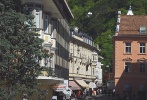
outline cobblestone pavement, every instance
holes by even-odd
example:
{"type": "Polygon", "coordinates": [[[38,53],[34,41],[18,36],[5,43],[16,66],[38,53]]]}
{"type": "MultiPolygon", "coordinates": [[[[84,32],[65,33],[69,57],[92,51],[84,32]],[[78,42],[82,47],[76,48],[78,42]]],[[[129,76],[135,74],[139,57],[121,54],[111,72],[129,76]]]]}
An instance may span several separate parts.
{"type": "Polygon", "coordinates": [[[105,94],[98,94],[100,95],[92,96],[87,96],[85,100],[114,100],[114,98],[109,96],[105,94]]]}

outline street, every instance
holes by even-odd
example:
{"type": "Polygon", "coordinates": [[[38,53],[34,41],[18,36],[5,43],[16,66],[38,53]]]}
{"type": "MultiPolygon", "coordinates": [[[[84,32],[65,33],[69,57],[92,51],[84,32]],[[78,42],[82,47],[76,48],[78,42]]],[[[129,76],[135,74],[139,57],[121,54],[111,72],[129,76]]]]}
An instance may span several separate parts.
{"type": "Polygon", "coordinates": [[[112,95],[110,98],[108,95],[104,94],[100,94],[100,95],[88,97],[86,97],[86,100],[113,100],[113,99],[112,95]]]}

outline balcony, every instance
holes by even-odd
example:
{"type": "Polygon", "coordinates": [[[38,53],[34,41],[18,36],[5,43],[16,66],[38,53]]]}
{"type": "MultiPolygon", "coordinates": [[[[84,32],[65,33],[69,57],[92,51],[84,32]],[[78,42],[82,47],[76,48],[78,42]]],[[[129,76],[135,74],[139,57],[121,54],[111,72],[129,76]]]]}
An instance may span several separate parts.
{"type": "MultiPolygon", "coordinates": [[[[56,77],[61,78],[61,70],[59,70],[54,68],[48,67],[46,67],[42,70],[48,74],[45,75],[52,77],[56,77]]],[[[40,76],[45,76],[41,74],[40,76]]]]}
{"type": "Polygon", "coordinates": [[[54,68],[50,68],[50,66],[48,71],[49,73],[48,72],[49,76],[51,76],[61,78],[61,70],[56,69],[54,68]]]}
{"type": "Polygon", "coordinates": [[[73,54],[71,52],[69,55],[69,60],[72,60],[73,58],[73,54]]]}
{"type": "Polygon", "coordinates": [[[50,42],[44,42],[43,45],[44,48],[50,48],[52,45],[52,43],[50,42]]]}
{"type": "Polygon", "coordinates": [[[91,59],[83,58],[82,58],[81,62],[86,65],[90,65],[91,63],[91,59]]]}
{"type": "Polygon", "coordinates": [[[97,65],[98,59],[93,59],[92,61],[92,65],[97,65]]]}

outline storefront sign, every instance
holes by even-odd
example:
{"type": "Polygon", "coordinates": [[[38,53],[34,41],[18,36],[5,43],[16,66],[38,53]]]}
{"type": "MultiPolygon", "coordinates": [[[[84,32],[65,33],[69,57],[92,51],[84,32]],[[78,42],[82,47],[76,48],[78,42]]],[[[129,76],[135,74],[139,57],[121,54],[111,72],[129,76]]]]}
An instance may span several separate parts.
{"type": "Polygon", "coordinates": [[[56,85],[52,86],[52,89],[56,91],[62,91],[66,89],[66,85],[62,84],[63,85],[56,85]]]}

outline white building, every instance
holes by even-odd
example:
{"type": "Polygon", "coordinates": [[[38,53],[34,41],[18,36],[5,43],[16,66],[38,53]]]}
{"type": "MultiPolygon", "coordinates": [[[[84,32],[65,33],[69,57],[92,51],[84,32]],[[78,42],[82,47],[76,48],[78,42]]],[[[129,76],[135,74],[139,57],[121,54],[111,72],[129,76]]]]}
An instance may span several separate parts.
{"type": "Polygon", "coordinates": [[[96,74],[95,72],[96,78],[96,80],[95,80],[97,87],[101,87],[103,85],[102,80],[102,71],[101,64],[102,66],[101,62],[97,62],[96,69],[96,74]]]}
{"type": "Polygon", "coordinates": [[[98,53],[99,51],[97,47],[95,47],[93,42],[92,38],[87,35],[82,33],[78,33],[78,31],[74,32],[76,31],[71,30],[70,47],[69,65],[69,86],[71,86],[71,89],[76,90],[74,89],[87,88],[96,88],[96,86],[95,82],[99,81],[99,83],[102,82],[102,73],[101,66],[99,66],[97,65],[98,61],[98,53]],[[99,72],[95,71],[98,69],[96,68],[100,68],[98,70],[99,72]],[[99,76],[99,80],[98,80],[96,76],[99,76]],[[91,85],[92,83],[93,85],[93,86],[91,85]],[[78,86],[79,84],[79,88],[78,86]]]}
{"type": "MultiPolygon", "coordinates": [[[[73,16],[66,2],[66,0],[23,0],[27,5],[29,13],[33,15],[35,17],[33,21],[35,23],[37,32],[36,33],[40,35],[39,37],[43,39],[44,39],[44,41],[43,45],[44,49],[50,56],[49,58],[46,58],[41,61],[40,62],[41,66],[45,66],[48,70],[42,72],[42,73],[38,78],[39,82],[41,83],[40,87],[40,91],[43,96],[43,100],[49,100],[54,94],[54,96],[58,96],[57,98],[61,97],[59,93],[60,92],[64,93],[62,90],[66,90],[66,87],[64,83],[64,80],[68,80],[69,72],[68,58],[69,52],[69,35],[70,31],[69,20],[73,18],[73,16]],[[57,91],[60,90],[62,91],[57,91]]],[[[35,100],[39,99],[41,97],[39,96],[35,96],[34,99],[35,100]]]]}

